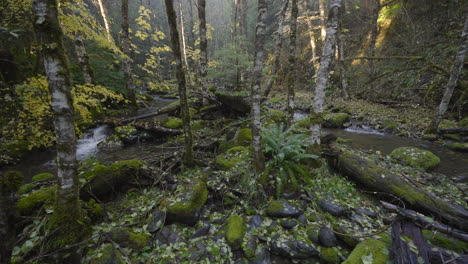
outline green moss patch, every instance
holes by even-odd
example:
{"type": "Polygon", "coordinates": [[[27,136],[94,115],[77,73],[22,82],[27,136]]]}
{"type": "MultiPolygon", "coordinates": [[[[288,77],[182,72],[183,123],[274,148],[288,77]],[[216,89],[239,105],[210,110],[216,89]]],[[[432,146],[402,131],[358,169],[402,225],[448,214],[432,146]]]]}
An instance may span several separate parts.
{"type": "Polygon", "coordinates": [[[208,191],[206,185],[203,181],[199,179],[195,179],[191,184],[184,185],[180,191],[178,196],[172,199],[167,207],[168,218],[170,221],[182,223],[192,225],[196,223],[197,219],[195,219],[197,211],[205,204],[208,196],[208,191]]]}
{"type": "Polygon", "coordinates": [[[412,147],[401,147],[392,151],[390,155],[391,158],[400,161],[404,161],[408,165],[423,170],[427,170],[431,169],[435,167],[440,163],[440,159],[430,151],[420,149],[412,147]]]}
{"type": "Polygon", "coordinates": [[[343,128],[345,123],[350,121],[350,115],[346,113],[328,113],[330,114],[325,114],[323,117],[323,126],[326,128],[343,128]]]}
{"type": "Polygon", "coordinates": [[[423,230],[423,235],[426,241],[428,241],[430,244],[444,248],[458,252],[462,252],[467,249],[468,249],[468,243],[448,236],[444,234],[427,230],[423,230]]]}
{"type": "Polygon", "coordinates": [[[179,118],[173,117],[169,117],[163,124],[163,126],[169,128],[174,129],[178,129],[182,128],[183,124],[183,121],[179,118]]]}
{"type": "Polygon", "coordinates": [[[468,143],[447,143],[449,144],[445,144],[445,146],[452,150],[464,152],[468,152],[468,143]]]}
{"type": "Polygon", "coordinates": [[[338,249],[334,248],[321,248],[320,253],[320,258],[329,264],[337,264],[341,263],[340,260],[339,254],[338,253],[338,249]]]}
{"type": "Polygon", "coordinates": [[[384,242],[377,240],[371,239],[367,239],[356,246],[348,258],[343,264],[386,264],[388,259],[389,252],[384,242]]]}
{"type": "Polygon", "coordinates": [[[248,154],[248,149],[245,147],[241,146],[237,146],[230,149],[224,154],[218,155],[216,158],[215,164],[217,169],[222,170],[229,170],[244,160],[245,160],[248,154]]]}
{"type": "Polygon", "coordinates": [[[44,203],[53,201],[55,196],[56,186],[48,186],[35,191],[29,194],[23,196],[19,199],[17,203],[17,207],[22,215],[28,215],[32,214],[35,210],[39,209],[44,203]]]}
{"type": "Polygon", "coordinates": [[[40,173],[42,174],[38,174],[32,177],[32,181],[34,182],[42,180],[48,180],[54,178],[54,175],[50,173],[40,173]]]}
{"type": "Polygon", "coordinates": [[[245,223],[242,217],[238,215],[231,215],[227,220],[225,233],[226,239],[228,243],[234,251],[240,248],[247,228],[245,223]]]}

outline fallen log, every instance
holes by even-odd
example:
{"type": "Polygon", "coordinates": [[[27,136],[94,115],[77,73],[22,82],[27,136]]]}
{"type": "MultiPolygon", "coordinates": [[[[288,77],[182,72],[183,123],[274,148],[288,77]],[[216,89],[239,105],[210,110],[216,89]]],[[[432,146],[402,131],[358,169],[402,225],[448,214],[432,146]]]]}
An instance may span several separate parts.
{"type": "Polygon", "coordinates": [[[468,255],[460,255],[454,252],[447,250],[447,249],[435,246],[430,246],[430,248],[428,251],[429,260],[431,264],[464,264],[468,263],[468,255]]]}
{"type": "Polygon", "coordinates": [[[464,208],[444,201],[430,194],[406,181],[401,177],[384,168],[380,167],[376,162],[360,156],[347,149],[343,149],[341,154],[334,157],[330,157],[330,165],[339,172],[369,189],[394,195],[400,198],[416,209],[433,214],[445,222],[464,231],[468,231],[468,211],[464,208]]]}
{"type": "Polygon", "coordinates": [[[428,253],[428,247],[424,239],[421,229],[413,223],[406,220],[400,220],[393,225],[391,234],[392,238],[392,243],[390,255],[390,260],[395,264],[411,264],[430,263],[428,253]],[[409,241],[405,239],[403,238],[409,238],[409,241]]]}
{"type": "Polygon", "coordinates": [[[125,119],[120,122],[125,123],[132,121],[142,119],[153,117],[165,114],[168,114],[177,111],[180,107],[180,101],[178,100],[162,108],[157,110],[156,112],[139,116],[125,119]]]}
{"type": "Polygon", "coordinates": [[[215,94],[217,100],[223,104],[226,107],[237,112],[245,114],[249,114],[251,110],[249,95],[245,93],[241,92],[235,92],[217,91],[215,94]]]}
{"type": "Polygon", "coordinates": [[[439,129],[440,132],[449,133],[468,133],[468,128],[447,128],[443,129],[439,129]]]}

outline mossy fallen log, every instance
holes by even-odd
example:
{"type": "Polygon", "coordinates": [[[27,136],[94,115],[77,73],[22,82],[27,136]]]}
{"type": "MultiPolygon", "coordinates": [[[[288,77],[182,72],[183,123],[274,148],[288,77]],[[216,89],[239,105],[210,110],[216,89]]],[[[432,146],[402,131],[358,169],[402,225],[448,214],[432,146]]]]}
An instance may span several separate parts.
{"type": "Polygon", "coordinates": [[[239,113],[248,114],[250,113],[251,109],[251,107],[248,93],[244,92],[234,92],[220,91],[216,91],[215,94],[217,100],[222,103],[222,105],[231,110],[233,110],[239,113]]]}
{"type": "Polygon", "coordinates": [[[331,166],[344,175],[357,182],[369,189],[394,195],[406,202],[413,208],[423,212],[432,214],[448,224],[464,231],[468,231],[468,211],[464,208],[444,201],[432,195],[404,180],[403,178],[380,166],[375,162],[358,155],[347,149],[343,149],[339,155],[330,158],[330,162],[331,166]]]}
{"type": "Polygon", "coordinates": [[[139,116],[125,119],[120,122],[125,123],[126,123],[131,121],[153,117],[165,114],[172,113],[180,109],[180,102],[181,101],[177,100],[166,106],[162,108],[157,110],[156,112],[139,116]]]}

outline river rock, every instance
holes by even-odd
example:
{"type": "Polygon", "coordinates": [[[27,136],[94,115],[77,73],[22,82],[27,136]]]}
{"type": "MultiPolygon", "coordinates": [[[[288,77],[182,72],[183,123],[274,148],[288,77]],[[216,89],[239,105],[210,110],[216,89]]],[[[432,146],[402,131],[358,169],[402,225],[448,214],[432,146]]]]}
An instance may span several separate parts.
{"type": "Polygon", "coordinates": [[[407,165],[423,170],[429,170],[435,167],[440,163],[440,159],[430,151],[416,148],[412,147],[402,147],[395,149],[391,152],[390,157],[394,160],[398,161],[403,162],[407,165]]]}
{"type": "Polygon", "coordinates": [[[283,241],[278,239],[272,242],[271,249],[272,252],[281,256],[296,259],[306,259],[314,256],[318,256],[319,253],[314,246],[310,242],[310,244],[303,241],[293,240],[289,240],[283,241]]]}
{"type": "Polygon", "coordinates": [[[324,200],[319,200],[318,203],[319,207],[324,211],[329,213],[334,216],[339,217],[345,215],[346,211],[345,208],[344,208],[340,206],[324,200]]]}
{"type": "Polygon", "coordinates": [[[153,215],[147,228],[150,233],[155,233],[161,229],[164,225],[166,217],[166,212],[156,209],[153,215]]]}
{"type": "Polygon", "coordinates": [[[102,248],[100,253],[103,255],[99,258],[92,258],[92,260],[88,263],[93,264],[124,264],[126,263],[123,259],[122,253],[118,250],[111,244],[107,244],[102,248]]]}
{"type": "Polygon", "coordinates": [[[324,226],[321,227],[319,233],[319,240],[320,244],[326,247],[333,247],[337,245],[337,239],[333,231],[329,227],[324,225],[324,226]]]}
{"type": "Polygon", "coordinates": [[[345,123],[349,122],[350,120],[350,115],[346,113],[328,113],[330,114],[325,114],[323,117],[323,126],[326,128],[343,128],[345,123]]]}
{"type": "Polygon", "coordinates": [[[291,217],[296,218],[303,214],[303,210],[296,205],[293,204],[288,201],[282,200],[276,200],[271,202],[266,210],[266,214],[271,217],[286,218],[291,217]]]}
{"type": "Polygon", "coordinates": [[[378,217],[378,215],[377,214],[373,212],[368,209],[364,208],[360,208],[356,209],[356,212],[362,215],[365,215],[371,218],[375,218],[374,219],[378,217]]]}
{"type": "Polygon", "coordinates": [[[148,236],[143,234],[135,233],[126,228],[122,228],[124,229],[120,229],[107,233],[105,237],[106,242],[114,242],[118,244],[122,247],[130,248],[136,250],[141,250],[145,247],[149,245],[149,238],[148,236]]]}
{"type": "Polygon", "coordinates": [[[167,225],[175,222],[190,225],[192,226],[196,224],[199,218],[199,214],[201,209],[205,204],[207,199],[208,193],[206,185],[203,181],[199,179],[195,179],[192,183],[180,186],[181,190],[179,195],[170,201],[167,207],[167,225]]]}
{"type": "Polygon", "coordinates": [[[247,228],[244,221],[242,217],[238,215],[231,215],[227,220],[227,221],[225,229],[225,234],[227,243],[230,245],[231,249],[235,250],[240,249],[247,228]]]}
{"type": "Polygon", "coordinates": [[[256,216],[252,216],[249,222],[249,228],[254,228],[254,227],[256,228],[261,226],[263,222],[263,218],[259,215],[254,215],[256,216]]]}
{"type": "Polygon", "coordinates": [[[269,250],[264,246],[258,246],[256,249],[255,253],[255,257],[247,262],[250,264],[271,264],[272,262],[270,256],[269,250]]]}
{"type": "Polygon", "coordinates": [[[295,227],[297,225],[297,221],[293,220],[285,220],[281,222],[281,226],[286,229],[291,229],[295,227]]]}
{"type": "Polygon", "coordinates": [[[366,263],[375,264],[387,263],[388,257],[388,251],[387,247],[384,242],[377,240],[371,239],[367,239],[356,246],[349,256],[347,260],[342,264],[350,264],[361,263],[363,259],[367,256],[372,256],[372,258],[366,258],[370,260],[366,263]]]}
{"type": "Polygon", "coordinates": [[[205,224],[207,225],[204,225],[196,230],[192,237],[193,238],[202,237],[208,235],[210,230],[211,226],[210,224],[205,224]]]}
{"type": "Polygon", "coordinates": [[[180,236],[176,233],[171,230],[167,227],[164,227],[163,229],[154,236],[155,241],[159,242],[161,244],[166,245],[170,245],[181,242],[185,242],[185,240],[180,236]]]}

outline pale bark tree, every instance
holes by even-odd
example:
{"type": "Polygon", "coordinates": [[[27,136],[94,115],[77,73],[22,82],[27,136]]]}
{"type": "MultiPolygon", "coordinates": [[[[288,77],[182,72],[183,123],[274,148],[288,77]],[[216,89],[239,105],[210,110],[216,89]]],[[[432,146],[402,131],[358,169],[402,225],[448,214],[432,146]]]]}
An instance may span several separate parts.
{"type": "Polygon", "coordinates": [[[317,83],[315,89],[315,93],[313,107],[313,111],[311,111],[311,123],[310,128],[311,134],[310,143],[311,145],[320,144],[321,127],[324,101],[325,99],[325,90],[329,82],[329,75],[334,55],[334,49],[338,26],[339,16],[340,10],[343,0],[332,0],[330,4],[330,10],[328,19],[328,23],[325,41],[324,43],[320,65],[317,75],[317,83]]]}
{"type": "Polygon", "coordinates": [[[346,76],[346,72],[347,70],[345,62],[344,36],[343,19],[343,17],[346,13],[345,9],[345,5],[344,2],[341,11],[340,10],[341,14],[342,14],[339,20],[339,26],[338,24],[339,30],[338,28],[339,32],[337,34],[337,40],[338,62],[340,78],[340,82],[342,91],[342,93],[345,99],[349,99],[348,86],[348,82],[346,76]]]}
{"type": "Polygon", "coordinates": [[[258,173],[262,172],[264,168],[264,156],[262,150],[261,139],[260,135],[261,129],[261,122],[260,118],[261,102],[260,89],[262,78],[264,52],[264,48],[266,29],[266,24],[265,24],[267,13],[267,0],[258,0],[257,20],[256,25],[255,45],[254,66],[252,74],[251,96],[252,110],[252,132],[253,140],[252,138],[253,154],[253,164],[256,171],[258,173]]]}
{"type": "Polygon", "coordinates": [[[464,62],[465,56],[468,46],[468,13],[465,19],[464,26],[461,37],[461,43],[458,49],[448,82],[442,99],[440,104],[436,115],[430,126],[430,130],[435,131],[437,130],[449,106],[450,101],[453,94],[454,90],[458,83],[460,77],[464,62]]]}
{"type": "Polygon", "coordinates": [[[91,67],[89,62],[89,58],[85,47],[83,39],[77,34],[75,37],[74,41],[75,45],[75,50],[84,81],[85,84],[90,84],[94,83],[94,74],[91,67]]]}
{"type": "Polygon", "coordinates": [[[102,2],[102,0],[97,0],[98,2],[99,7],[101,15],[103,19],[104,25],[107,35],[107,37],[108,41],[112,41],[112,38],[108,21],[104,6],[102,2]]]}
{"type": "Polygon", "coordinates": [[[122,21],[121,25],[122,29],[121,42],[122,46],[122,50],[125,55],[124,64],[125,89],[128,93],[128,96],[132,107],[137,107],[136,94],[132,76],[132,69],[131,62],[132,64],[131,53],[131,46],[129,30],[129,9],[128,0],[121,0],[121,7],[122,21]]]}
{"type": "Polygon", "coordinates": [[[296,43],[297,27],[298,9],[298,5],[297,0],[292,0],[291,12],[290,35],[289,56],[288,60],[289,64],[288,77],[288,99],[287,103],[288,119],[288,127],[292,125],[294,117],[295,105],[295,91],[296,71],[295,66],[296,68],[296,43]]]}
{"type": "Polygon", "coordinates": [[[326,26],[325,4],[325,0],[319,0],[319,10],[320,22],[321,40],[323,42],[325,41],[327,29],[326,26]]]}
{"type": "Polygon", "coordinates": [[[188,62],[187,53],[187,49],[185,33],[184,18],[183,8],[182,4],[182,0],[178,0],[178,4],[179,8],[178,7],[179,15],[180,34],[180,38],[182,41],[182,48],[183,62],[185,66],[185,71],[187,72],[187,76],[186,76],[189,83],[191,86],[190,70],[188,62]]]}
{"type": "MultiPolygon", "coordinates": [[[[380,31],[380,27],[378,21],[380,11],[382,7],[380,3],[380,1],[372,1],[372,11],[371,30],[369,42],[368,53],[368,57],[375,57],[376,40],[378,35],[380,31]]],[[[369,85],[369,89],[370,91],[374,91],[374,84],[373,80],[375,76],[376,73],[376,69],[375,65],[374,60],[368,60],[369,65],[368,66],[368,72],[370,81],[369,85]]]]}
{"type": "Polygon", "coordinates": [[[311,51],[311,60],[315,67],[316,62],[318,61],[317,50],[316,38],[314,30],[315,30],[313,20],[314,9],[314,5],[309,1],[304,1],[306,2],[307,18],[306,18],[308,29],[309,27],[309,40],[311,51]]]}
{"type": "MultiPolygon", "coordinates": [[[[84,221],[78,197],[79,192],[78,185],[76,151],[76,138],[74,122],[74,114],[71,90],[71,83],[66,55],[63,43],[63,33],[59,23],[58,14],[58,4],[57,0],[33,0],[34,26],[42,46],[44,62],[44,66],[48,81],[49,90],[51,95],[51,107],[53,115],[54,127],[56,138],[57,162],[57,182],[56,203],[54,211],[50,221],[51,227],[58,229],[56,234],[63,243],[75,243],[81,240],[85,234],[86,226],[82,224],[84,221]]],[[[66,263],[77,263],[78,261],[76,252],[71,252],[72,257],[68,258],[66,263]]]]}
{"type": "MultiPolygon", "coordinates": [[[[204,92],[207,93],[208,91],[208,86],[206,78],[207,76],[207,65],[208,61],[207,44],[207,40],[206,17],[206,0],[198,0],[198,7],[199,27],[200,49],[200,75],[202,87],[204,92]]],[[[207,102],[205,98],[202,104],[207,105],[207,102]]]]}
{"type": "Polygon", "coordinates": [[[277,34],[276,39],[274,54],[274,60],[271,71],[271,75],[267,82],[266,87],[264,91],[263,100],[267,99],[275,82],[277,79],[277,74],[280,64],[280,60],[283,41],[282,42],[283,30],[283,26],[285,19],[286,13],[288,8],[289,0],[283,0],[284,2],[281,10],[278,16],[278,29],[276,33],[277,34]]]}
{"type": "Polygon", "coordinates": [[[180,43],[179,34],[177,27],[177,18],[173,4],[173,0],[165,0],[166,11],[168,20],[170,36],[171,47],[174,54],[176,65],[176,77],[178,84],[178,91],[180,99],[180,109],[181,117],[183,122],[184,138],[184,156],[183,161],[184,165],[189,167],[193,166],[194,161],[193,156],[193,141],[190,120],[189,110],[187,96],[186,82],[184,69],[182,61],[181,47],[180,43]]]}

